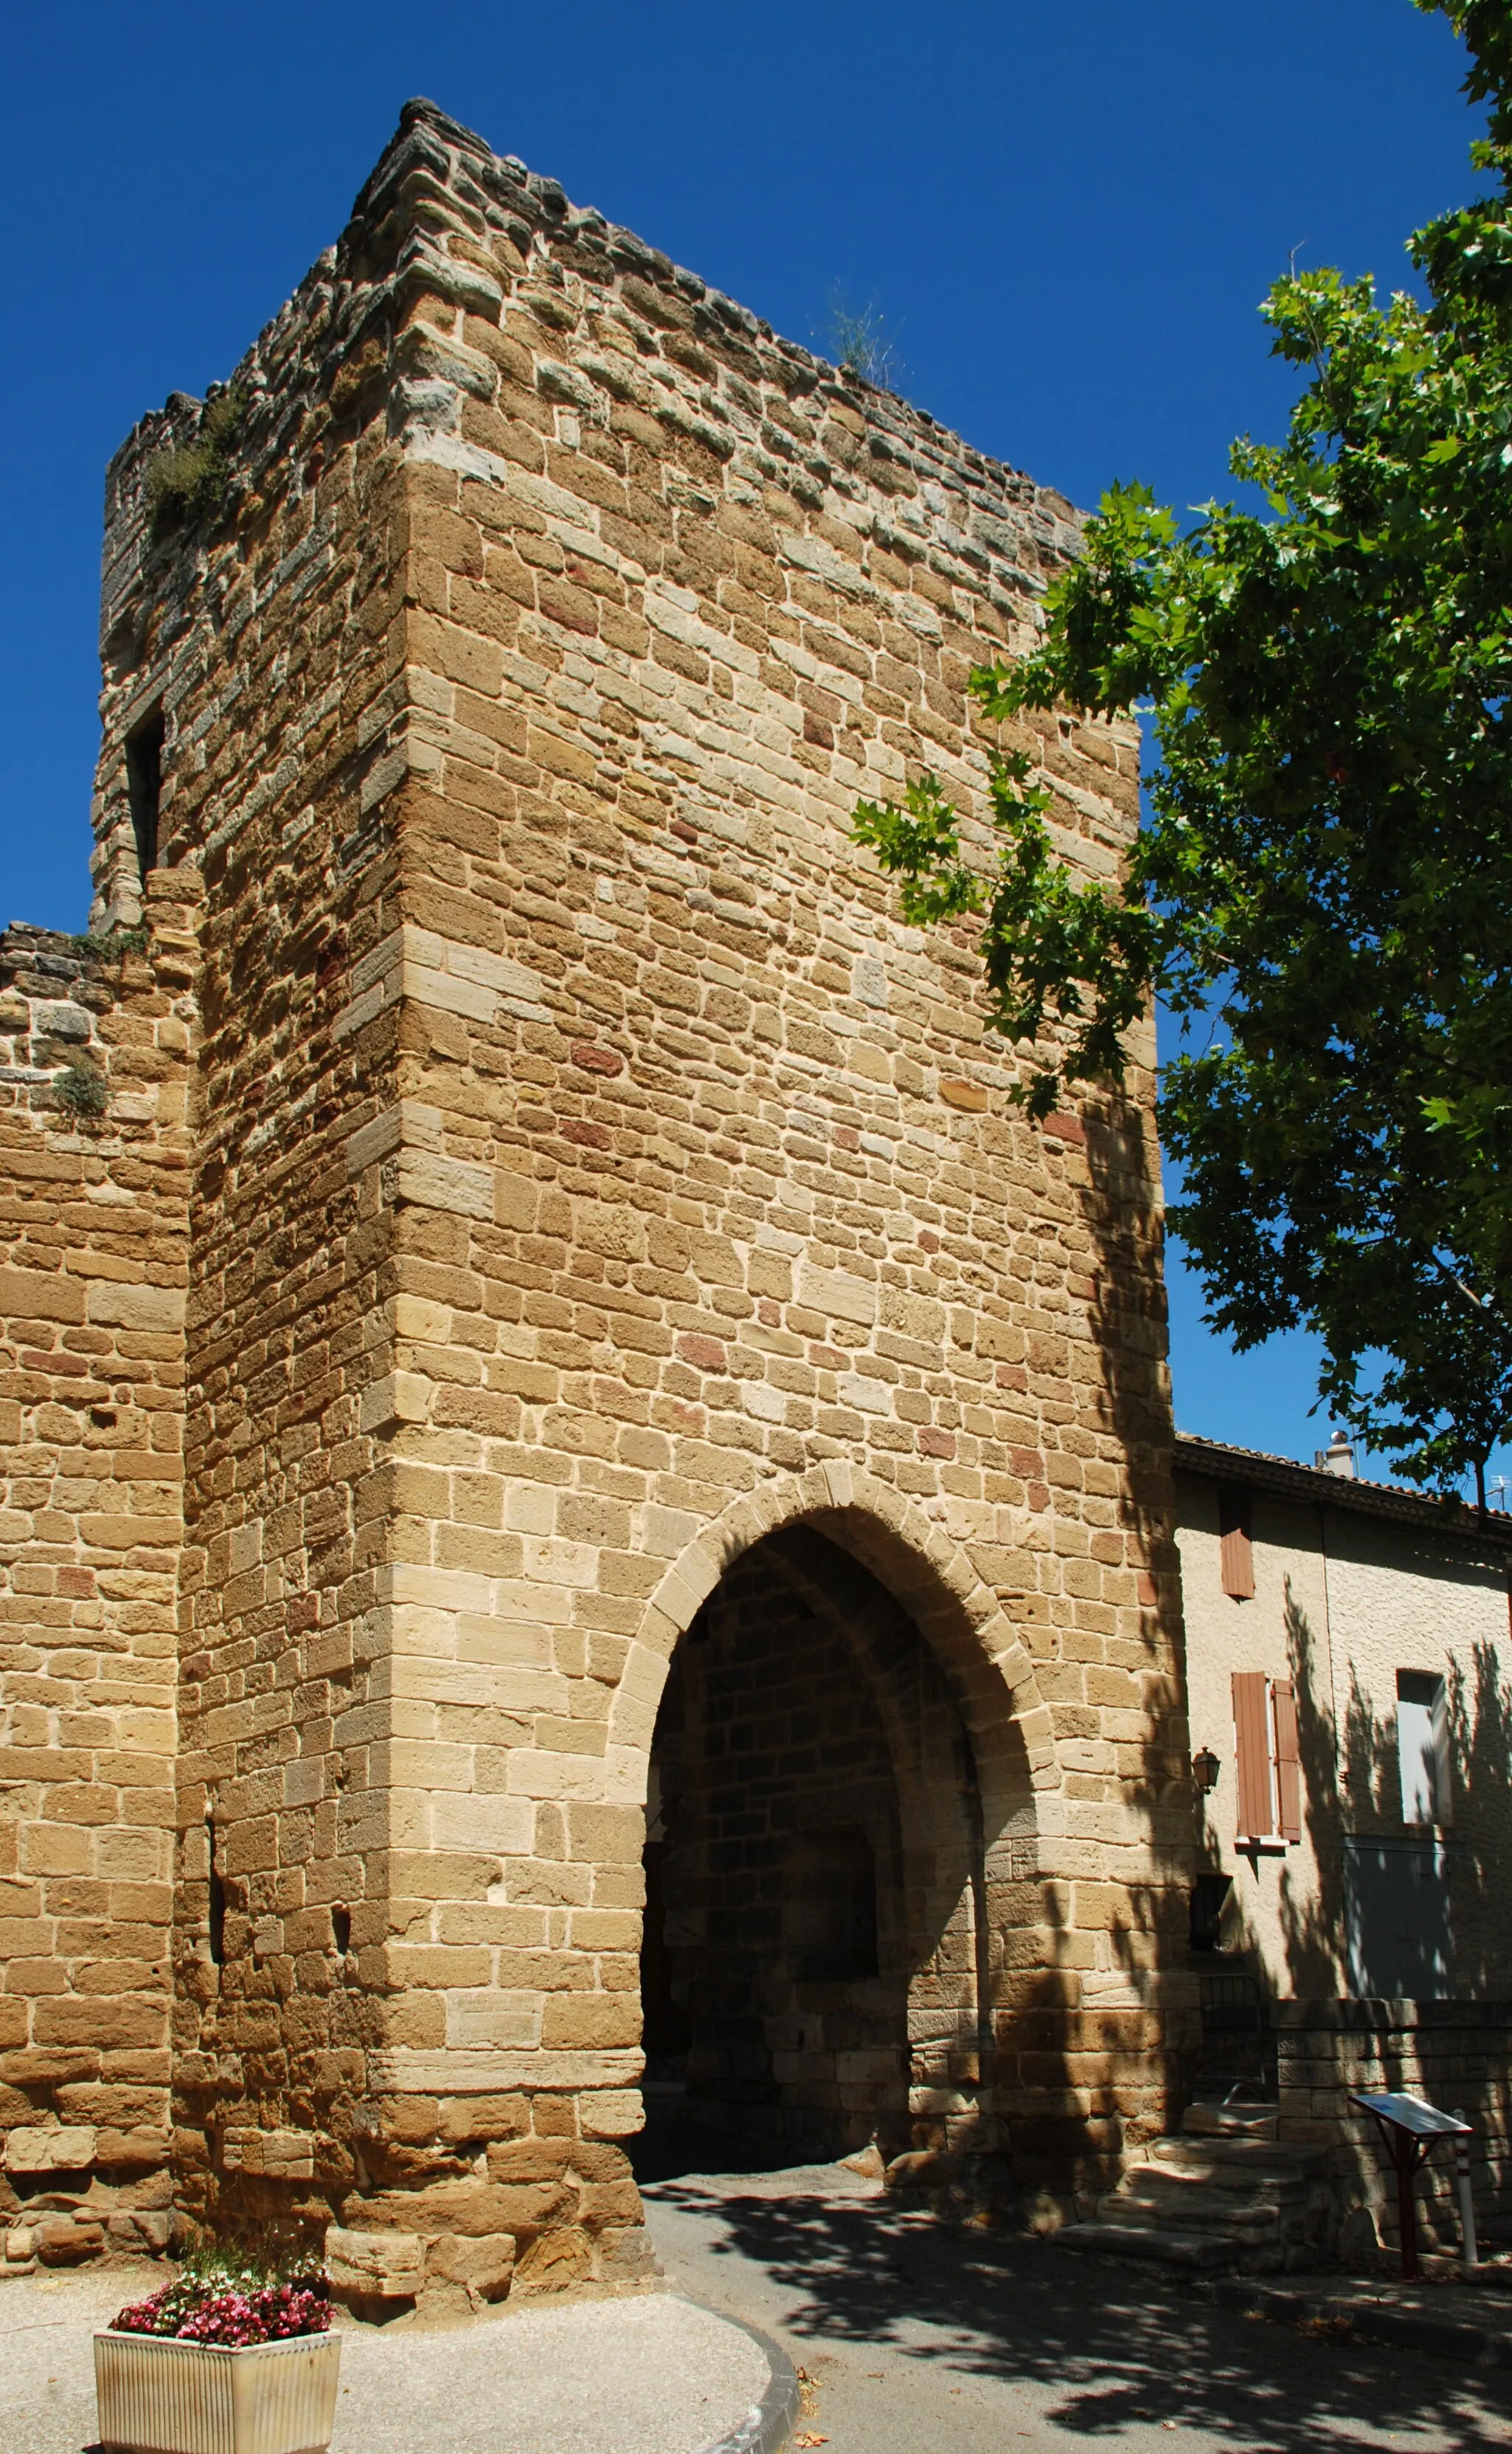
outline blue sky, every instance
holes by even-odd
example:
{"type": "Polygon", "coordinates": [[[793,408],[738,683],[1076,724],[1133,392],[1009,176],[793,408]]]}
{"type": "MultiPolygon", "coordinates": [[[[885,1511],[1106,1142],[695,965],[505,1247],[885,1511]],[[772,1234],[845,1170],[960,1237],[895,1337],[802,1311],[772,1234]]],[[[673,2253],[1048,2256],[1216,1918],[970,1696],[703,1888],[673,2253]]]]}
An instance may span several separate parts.
{"type": "MultiPolygon", "coordinates": [[[[58,0],[11,17],[3,53],[13,101],[0,170],[10,264],[10,374],[0,402],[1,683],[7,699],[0,806],[0,916],[78,928],[86,915],[100,505],[105,461],[142,411],[224,375],[341,224],[408,95],[421,92],[740,299],[790,336],[824,349],[832,294],[882,312],[905,364],[899,388],[981,447],[1090,504],[1113,476],[1143,476],[1179,506],[1224,490],[1228,438],[1280,430],[1288,378],[1269,361],[1255,307],[1290,254],[1401,282],[1405,233],[1466,191],[1473,120],[1458,89],[1464,63],[1444,22],[1392,0],[971,0],[931,10],[889,0],[770,0],[751,10],[664,0],[575,0],[570,10],[509,0],[327,0],[208,9],[202,0],[58,0]]],[[[1171,1282],[1176,1411],[1184,1428],[1306,1458],[1323,1441],[1306,1341],[1283,1338],[1242,1359],[1202,1329],[1198,1291],[1178,1264],[1171,1282]]]]}

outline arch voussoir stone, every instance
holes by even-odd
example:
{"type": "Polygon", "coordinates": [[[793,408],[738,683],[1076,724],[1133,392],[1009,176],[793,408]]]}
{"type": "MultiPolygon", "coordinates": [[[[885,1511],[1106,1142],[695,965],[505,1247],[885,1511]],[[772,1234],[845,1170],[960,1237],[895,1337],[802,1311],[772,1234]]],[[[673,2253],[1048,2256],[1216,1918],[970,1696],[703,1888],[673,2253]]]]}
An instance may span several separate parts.
{"type": "MultiPolygon", "coordinates": [[[[1031,1661],[1018,1643],[1012,1644],[1012,1678],[1006,1677],[998,1634],[1005,1617],[1000,1598],[980,1577],[965,1548],[881,1479],[848,1465],[828,1464],[822,1473],[770,1481],[763,1487],[759,1510],[744,1498],[730,1503],[716,1520],[690,1539],[663,1577],[652,1601],[655,1635],[641,1650],[666,1669],[676,1643],[717,1586],[716,1561],[726,1569],[756,1541],[788,1525],[818,1524],[877,1574],[941,1653],[943,1665],[957,1682],[978,1749],[989,1759],[1012,1747],[1011,1724],[1039,1739],[1049,1727],[1031,1661]]],[[[630,1697],[638,1725],[644,1726],[645,1688],[639,1676],[630,1697]]],[[[625,1721],[617,1700],[610,1716],[611,1740],[625,1744],[625,1721]]]]}

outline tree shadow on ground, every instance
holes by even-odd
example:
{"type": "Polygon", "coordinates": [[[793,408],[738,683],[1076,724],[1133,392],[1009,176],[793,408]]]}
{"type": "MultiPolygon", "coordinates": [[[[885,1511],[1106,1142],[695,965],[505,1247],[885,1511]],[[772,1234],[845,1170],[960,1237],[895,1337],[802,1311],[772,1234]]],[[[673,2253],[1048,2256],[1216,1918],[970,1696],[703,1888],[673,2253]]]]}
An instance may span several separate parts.
{"type": "Polygon", "coordinates": [[[1360,2346],[1338,2335],[1317,2336],[1206,2304],[1185,2283],[1031,2239],[941,2225],[904,2212],[882,2198],[858,2203],[739,2195],[739,2183],[704,2188],[666,2182],[651,2191],[653,2202],[716,2227],[715,2254],[737,2260],[752,2263],[792,2296],[780,2323],[789,2337],[903,2354],[962,2375],[1059,2390],[1046,2415],[1064,2430],[1110,2440],[1140,2420],[1176,2423],[1248,2454],[1355,2454],[1371,2437],[1422,2428],[1433,2442],[1466,2449],[1505,2445],[1512,2410],[1512,2378],[1479,2371],[1471,2385],[1449,2363],[1360,2346]]]}

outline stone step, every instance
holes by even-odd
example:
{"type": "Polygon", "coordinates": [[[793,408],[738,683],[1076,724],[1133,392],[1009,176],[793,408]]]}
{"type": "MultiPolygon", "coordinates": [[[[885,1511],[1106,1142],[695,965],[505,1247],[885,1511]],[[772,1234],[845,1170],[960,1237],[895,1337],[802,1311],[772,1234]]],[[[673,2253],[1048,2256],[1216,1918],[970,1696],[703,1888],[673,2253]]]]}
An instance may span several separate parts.
{"type": "Polygon", "coordinates": [[[1181,2134],[1150,2142],[1145,2160],[1127,2169],[1117,2190],[1101,2201],[1091,2221],[1067,2227],[1057,2237],[1064,2244],[1176,2267],[1212,2271],[1238,2267],[1253,2273],[1282,2270],[1304,2253],[1309,2218],[1310,2182],[1327,2168],[1324,2150],[1280,2143],[1276,2105],[1208,2099],[1188,2107],[1181,2134]]]}
{"type": "Polygon", "coordinates": [[[1225,2101],[1200,2100],[1188,2106],[1183,2117],[1183,2132],[1186,2136],[1277,2141],[1280,2109],[1272,2103],[1230,2103],[1225,2101]]]}
{"type": "Polygon", "coordinates": [[[1125,2174],[1115,2196],[1136,2194],[1175,2204],[1201,2201],[1219,2209],[1263,2204],[1278,2208],[1298,2208],[1307,2203],[1308,2184],[1303,2177],[1291,2175],[1212,2175],[1200,2171],[1182,2172],[1156,2163],[1132,2167],[1125,2174]]]}
{"type": "Polygon", "coordinates": [[[1115,2195],[1125,2196],[1135,2193],[1172,2203],[1209,2203],[1218,2208],[1263,2203],[1278,2207],[1301,2206],[1306,2203],[1309,2185],[1298,2176],[1245,2178],[1238,2182],[1198,2173],[1182,2173],[1164,2166],[1144,2164],[1126,2170],[1115,2195]]]}
{"type": "Polygon", "coordinates": [[[1107,2197],[1100,2203],[1096,2215],[1099,2222],[1135,2230],[1148,2228],[1202,2233],[1247,2244],[1282,2237],[1283,2211],[1272,2205],[1238,2206],[1214,2202],[1209,2198],[1176,2201],[1164,2197],[1134,2193],[1107,2197]]]}
{"type": "Polygon", "coordinates": [[[1171,2199],[1171,2204],[1199,2191],[1218,2206],[1253,2206],[1263,2199],[1267,2206],[1305,2206],[1309,2182],[1302,2172],[1209,2172],[1200,2163],[1184,2169],[1177,2164],[1131,2164],[1119,2185],[1123,2195],[1137,2188],[1157,2199],[1171,2199]]]}
{"type": "Polygon", "coordinates": [[[1100,2219],[1064,2226],[1053,2237],[1058,2244],[1077,2250],[1098,2252],[1191,2270],[1217,2271],[1234,2263],[1240,2246],[1223,2238],[1147,2225],[1138,2228],[1110,2223],[1100,2219]]]}
{"type": "Polygon", "coordinates": [[[1163,2137],[1150,2142],[1146,2152],[1151,2161],[1173,2169],[1199,2171],[1217,2177],[1230,2174],[1308,2179],[1326,2170],[1326,2150],[1283,2143],[1263,2137],[1163,2137]]]}

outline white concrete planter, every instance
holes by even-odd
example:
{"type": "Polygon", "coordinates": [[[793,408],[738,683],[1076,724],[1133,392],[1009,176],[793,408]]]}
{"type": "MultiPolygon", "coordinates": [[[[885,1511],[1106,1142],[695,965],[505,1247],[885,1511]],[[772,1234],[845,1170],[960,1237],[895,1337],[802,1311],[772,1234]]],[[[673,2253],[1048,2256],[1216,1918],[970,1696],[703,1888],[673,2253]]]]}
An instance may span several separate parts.
{"type": "Polygon", "coordinates": [[[341,2339],[335,2334],[309,2335],[239,2348],[101,2329],[94,2335],[99,2442],[111,2454],[325,2454],[333,2432],[341,2339]]]}

